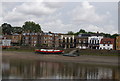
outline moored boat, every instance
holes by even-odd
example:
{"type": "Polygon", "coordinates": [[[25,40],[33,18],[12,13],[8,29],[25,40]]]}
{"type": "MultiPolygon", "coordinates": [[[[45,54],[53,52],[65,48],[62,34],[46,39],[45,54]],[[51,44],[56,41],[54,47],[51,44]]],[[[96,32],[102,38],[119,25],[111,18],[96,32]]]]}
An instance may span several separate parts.
{"type": "Polygon", "coordinates": [[[65,51],[62,50],[59,50],[49,49],[37,49],[36,48],[35,53],[46,54],[61,54],[65,51]]]}
{"type": "Polygon", "coordinates": [[[75,57],[80,55],[72,54],[63,54],[63,56],[75,57]]]}

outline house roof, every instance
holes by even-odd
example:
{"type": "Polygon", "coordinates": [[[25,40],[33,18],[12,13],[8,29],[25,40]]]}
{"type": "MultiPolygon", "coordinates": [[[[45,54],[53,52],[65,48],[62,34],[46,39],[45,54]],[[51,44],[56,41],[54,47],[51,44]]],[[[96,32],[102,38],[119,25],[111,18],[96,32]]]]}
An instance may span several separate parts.
{"type": "Polygon", "coordinates": [[[78,37],[87,37],[91,36],[91,34],[79,34],[78,37]]]}
{"type": "Polygon", "coordinates": [[[103,36],[103,35],[99,33],[94,33],[96,34],[91,34],[91,36],[103,36]]]}
{"type": "Polygon", "coordinates": [[[114,41],[116,41],[112,38],[105,38],[101,39],[100,45],[101,44],[114,44],[114,41]]]}

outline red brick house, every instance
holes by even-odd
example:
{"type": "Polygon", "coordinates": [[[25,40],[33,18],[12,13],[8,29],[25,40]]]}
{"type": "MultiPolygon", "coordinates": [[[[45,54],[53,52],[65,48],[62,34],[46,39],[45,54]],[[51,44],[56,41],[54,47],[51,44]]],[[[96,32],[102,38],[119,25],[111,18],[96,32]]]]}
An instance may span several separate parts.
{"type": "Polygon", "coordinates": [[[115,49],[115,39],[111,38],[103,38],[102,40],[101,38],[100,47],[98,48],[103,49],[111,50],[115,49]]]}

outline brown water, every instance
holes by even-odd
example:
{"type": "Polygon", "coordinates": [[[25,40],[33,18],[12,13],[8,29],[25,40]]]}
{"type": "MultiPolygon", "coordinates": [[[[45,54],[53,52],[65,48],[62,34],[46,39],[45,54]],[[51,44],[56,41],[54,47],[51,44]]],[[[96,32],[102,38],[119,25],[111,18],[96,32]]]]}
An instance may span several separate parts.
{"type": "Polygon", "coordinates": [[[119,72],[117,67],[100,66],[99,64],[99,66],[93,65],[86,65],[75,63],[68,63],[52,62],[38,61],[34,61],[18,60],[3,60],[2,71],[3,79],[118,79],[119,77],[119,72]]]}

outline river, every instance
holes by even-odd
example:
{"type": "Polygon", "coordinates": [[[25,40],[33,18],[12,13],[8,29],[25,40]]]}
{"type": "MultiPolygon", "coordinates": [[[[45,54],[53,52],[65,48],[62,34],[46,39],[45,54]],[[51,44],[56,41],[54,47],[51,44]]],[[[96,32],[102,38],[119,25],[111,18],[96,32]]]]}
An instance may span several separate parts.
{"type": "Polygon", "coordinates": [[[38,61],[19,60],[6,60],[4,59],[2,63],[2,78],[5,79],[117,79],[119,78],[119,74],[118,67],[110,66],[105,66],[101,65],[103,66],[97,65],[89,65],[85,64],[73,63],[57,62],[38,61]]]}

